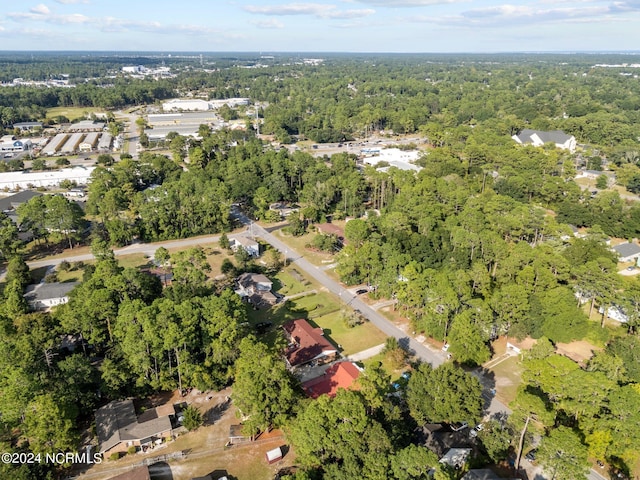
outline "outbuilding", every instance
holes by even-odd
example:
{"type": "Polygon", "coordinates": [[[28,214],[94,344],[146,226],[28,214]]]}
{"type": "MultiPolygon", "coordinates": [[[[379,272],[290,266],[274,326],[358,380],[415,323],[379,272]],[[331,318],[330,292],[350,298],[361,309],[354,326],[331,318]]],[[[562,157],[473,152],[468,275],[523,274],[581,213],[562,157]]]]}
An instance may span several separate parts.
{"type": "Polygon", "coordinates": [[[279,461],[283,458],[283,453],[281,447],[279,447],[272,450],[266,452],[265,456],[268,463],[271,464],[275,463],[279,461]]]}

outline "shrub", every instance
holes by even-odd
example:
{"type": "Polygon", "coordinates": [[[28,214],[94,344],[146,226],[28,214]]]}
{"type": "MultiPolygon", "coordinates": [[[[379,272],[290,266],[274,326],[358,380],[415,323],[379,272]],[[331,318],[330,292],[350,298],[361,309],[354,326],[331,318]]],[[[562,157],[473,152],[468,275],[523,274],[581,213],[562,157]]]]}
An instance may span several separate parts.
{"type": "Polygon", "coordinates": [[[114,461],[119,459],[121,455],[121,453],[119,452],[114,452],[109,456],[109,460],[114,461]]]}
{"type": "Polygon", "coordinates": [[[127,452],[127,454],[131,455],[136,453],[136,446],[132,445],[133,446],[128,447],[127,452]]]}
{"type": "Polygon", "coordinates": [[[69,271],[71,268],[71,264],[67,260],[63,260],[59,265],[58,267],[60,271],[69,271]]]}
{"type": "Polygon", "coordinates": [[[47,283],[56,283],[58,280],[57,273],[55,272],[54,272],[47,274],[44,278],[44,282],[47,283]]]}

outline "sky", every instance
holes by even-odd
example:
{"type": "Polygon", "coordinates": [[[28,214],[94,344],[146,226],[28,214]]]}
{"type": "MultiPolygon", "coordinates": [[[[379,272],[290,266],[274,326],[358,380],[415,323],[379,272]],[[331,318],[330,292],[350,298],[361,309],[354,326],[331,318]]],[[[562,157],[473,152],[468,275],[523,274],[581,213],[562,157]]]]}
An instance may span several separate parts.
{"type": "Polygon", "coordinates": [[[511,0],[438,0],[335,0],[331,1],[211,0],[0,0],[0,50],[39,50],[193,52],[420,52],[446,53],[463,52],[513,52],[640,51],[640,0],[511,0]]]}

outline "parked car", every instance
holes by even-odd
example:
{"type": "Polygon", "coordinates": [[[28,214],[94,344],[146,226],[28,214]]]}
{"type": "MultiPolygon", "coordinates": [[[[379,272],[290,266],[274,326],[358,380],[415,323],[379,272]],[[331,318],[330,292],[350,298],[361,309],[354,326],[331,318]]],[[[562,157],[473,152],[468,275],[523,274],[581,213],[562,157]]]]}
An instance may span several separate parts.
{"type": "Polygon", "coordinates": [[[477,425],[472,429],[471,429],[469,433],[470,437],[475,438],[478,434],[478,433],[484,429],[484,424],[481,423],[477,425]]]}
{"type": "Polygon", "coordinates": [[[359,289],[354,292],[358,295],[366,294],[368,291],[365,289],[359,289]]]}
{"type": "Polygon", "coordinates": [[[449,348],[450,345],[447,343],[446,342],[442,348],[442,351],[445,352],[447,352],[449,348]]]}

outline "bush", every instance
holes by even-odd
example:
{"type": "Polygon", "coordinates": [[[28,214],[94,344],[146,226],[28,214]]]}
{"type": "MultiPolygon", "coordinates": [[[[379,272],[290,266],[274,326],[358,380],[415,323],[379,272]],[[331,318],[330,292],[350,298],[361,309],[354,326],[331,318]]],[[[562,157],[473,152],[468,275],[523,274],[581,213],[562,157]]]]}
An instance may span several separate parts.
{"type": "Polygon", "coordinates": [[[58,267],[60,271],[68,271],[71,269],[71,265],[69,261],[63,260],[59,265],[58,267]]]}
{"type": "Polygon", "coordinates": [[[109,456],[109,460],[114,461],[118,460],[121,456],[121,453],[119,452],[114,452],[109,456]]]}
{"type": "Polygon", "coordinates": [[[128,447],[127,452],[127,454],[131,455],[136,453],[136,446],[132,445],[133,446],[128,447]]]}
{"type": "Polygon", "coordinates": [[[58,280],[57,273],[55,272],[54,272],[47,274],[44,278],[44,282],[47,283],[56,283],[58,280]]]}
{"type": "Polygon", "coordinates": [[[73,271],[79,270],[85,267],[85,265],[83,261],[76,261],[71,263],[71,266],[70,270],[73,271]]]}

